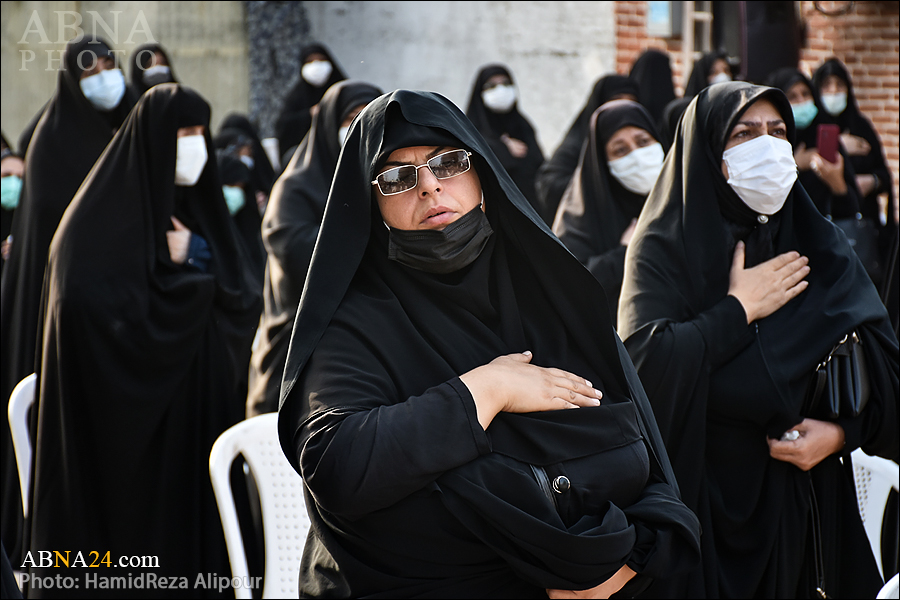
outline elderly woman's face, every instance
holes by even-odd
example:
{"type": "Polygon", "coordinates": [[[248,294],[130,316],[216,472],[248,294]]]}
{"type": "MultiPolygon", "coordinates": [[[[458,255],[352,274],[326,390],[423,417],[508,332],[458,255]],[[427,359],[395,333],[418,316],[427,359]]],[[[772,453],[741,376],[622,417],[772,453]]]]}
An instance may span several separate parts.
{"type": "Polygon", "coordinates": [[[480,181],[474,167],[459,175],[443,179],[437,179],[428,166],[423,166],[430,158],[458,148],[442,146],[417,146],[398,149],[391,153],[386,163],[379,169],[378,174],[390,168],[407,165],[417,166],[417,183],[415,187],[400,193],[387,196],[383,195],[377,185],[373,186],[383,221],[393,228],[404,230],[440,230],[481,204],[482,193],[480,181]]]}
{"type": "MultiPolygon", "coordinates": [[[[724,150],[727,150],[738,145],[756,138],[762,135],[769,135],[787,141],[787,127],[781,115],[772,103],[765,99],[760,99],[750,106],[743,114],[729,133],[724,150]]],[[[728,178],[727,168],[723,159],[721,166],[723,174],[728,178]]]]}

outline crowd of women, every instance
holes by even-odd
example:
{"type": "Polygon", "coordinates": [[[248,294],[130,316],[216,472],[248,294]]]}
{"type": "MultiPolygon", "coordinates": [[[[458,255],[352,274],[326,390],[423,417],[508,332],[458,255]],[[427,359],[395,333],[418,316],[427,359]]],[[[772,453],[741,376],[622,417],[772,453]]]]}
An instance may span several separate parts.
{"type": "MultiPolygon", "coordinates": [[[[80,38],[68,43],[54,94],[13,146],[3,139],[3,256],[0,391],[7,399],[18,382],[35,372],[38,384],[29,424],[34,453],[30,489],[20,491],[9,425],[3,420],[2,547],[15,566],[30,552],[65,549],[160,557],[156,577],[231,572],[206,464],[216,436],[242,419],[277,410],[282,451],[301,476],[312,525],[300,569],[300,597],[646,597],[650,598],[873,597],[897,565],[896,544],[885,543],[885,574],[878,570],[857,510],[849,454],[856,449],[898,461],[897,220],[878,200],[894,188],[879,137],[857,104],[848,70],[835,58],[808,76],[796,68],[780,69],[764,82],[733,81],[736,65],[721,51],[696,61],[682,96],[676,94],[668,54],[648,49],[626,74],[601,76],[556,150],[545,157],[533,125],[518,109],[519,90],[510,69],[499,63],[479,65],[465,111],[435,91],[382,90],[376,82],[349,79],[327,47],[316,43],[302,49],[300,74],[275,125],[280,160],[271,161],[250,118],[234,112],[213,133],[207,100],[176,78],[171,58],[158,43],[138,47],[130,60],[130,84],[103,40],[80,38]],[[841,344],[855,344],[865,379],[864,409],[827,415],[813,405],[815,372],[841,344]]],[[[249,500],[241,510],[251,554],[251,569],[260,570],[258,518],[249,500]]],[[[96,597],[103,589],[28,589],[28,597],[96,597]]],[[[237,468],[232,483],[252,498],[253,478],[237,468]]],[[[54,569],[31,563],[30,575],[55,575],[54,569]]]]}

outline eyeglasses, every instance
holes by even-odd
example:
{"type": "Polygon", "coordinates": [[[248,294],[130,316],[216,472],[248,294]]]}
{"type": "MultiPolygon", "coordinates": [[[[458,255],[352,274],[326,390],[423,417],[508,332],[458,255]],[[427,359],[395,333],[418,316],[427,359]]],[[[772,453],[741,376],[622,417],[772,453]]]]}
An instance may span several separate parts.
{"type": "Polygon", "coordinates": [[[427,166],[434,176],[440,180],[451,178],[467,172],[471,168],[470,152],[460,149],[442,153],[430,159],[426,163],[417,166],[407,165],[391,168],[378,175],[371,185],[377,185],[382,195],[386,196],[395,195],[417,187],[417,178],[418,169],[427,166]]]}

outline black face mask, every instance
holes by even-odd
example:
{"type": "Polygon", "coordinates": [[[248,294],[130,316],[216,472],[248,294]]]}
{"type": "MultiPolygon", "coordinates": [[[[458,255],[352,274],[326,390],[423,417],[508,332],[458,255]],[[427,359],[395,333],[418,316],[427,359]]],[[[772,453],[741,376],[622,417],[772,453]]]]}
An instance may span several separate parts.
{"type": "Polygon", "coordinates": [[[411,231],[389,228],[388,258],[410,267],[432,273],[444,274],[456,271],[470,264],[480,255],[493,231],[481,207],[477,207],[440,231],[434,230],[415,230],[411,231]]]}

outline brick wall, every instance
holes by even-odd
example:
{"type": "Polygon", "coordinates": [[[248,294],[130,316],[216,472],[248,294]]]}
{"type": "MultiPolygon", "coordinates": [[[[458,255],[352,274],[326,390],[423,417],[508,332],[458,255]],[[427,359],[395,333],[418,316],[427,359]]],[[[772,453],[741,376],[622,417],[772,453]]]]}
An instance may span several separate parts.
{"type": "Polygon", "coordinates": [[[651,48],[668,52],[670,56],[676,93],[679,97],[682,93],[687,79],[690,74],[690,65],[685,74],[681,59],[681,51],[682,47],[680,39],[670,39],[654,37],[649,37],[647,33],[647,1],[617,1],[615,10],[617,43],[616,62],[616,71],[621,74],[627,75],[630,71],[632,64],[644,50],[651,48]]]}
{"type": "MultiPolygon", "coordinates": [[[[900,2],[874,1],[853,3],[853,7],[847,15],[828,16],[816,10],[813,2],[805,1],[801,3],[802,15],[808,26],[807,47],[802,50],[800,68],[810,76],[826,58],[835,56],[848,67],[861,112],[871,120],[880,136],[893,178],[894,198],[898,198],[898,180],[900,176],[900,97],[897,90],[900,77],[900,47],[897,40],[900,29],[900,2]]],[[[846,7],[849,2],[818,2],[822,9],[830,11],[846,7]]]]}
{"type": "MultiPolygon", "coordinates": [[[[898,92],[900,47],[897,42],[900,29],[900,2],[879,1],[855,2],[847,15],[827,16],[816,10],[813,1],[802,1],[800,5],[801,14],[807,25],[808,35],[806,47],[802,51],[800,69],[810,75],[827,57],[836,56],[848,67],[861,111],[872,121],[881,138],[888,163],[893,175],[894,197],[898,199],[898,180],[900,176],[900,96],[898,92]]],[[[663,50],[670,54],[676,93],[681,94],[690,70],[689,65],[686,73],[681,62],[681,41],[647,36],[647,3],[643,1],[617,1],[615,10],[617,39],[616,70],[623,75],[628,73],[634,60],[648,47],[663,50]]],[[[846,1],[818,2],[825,11],[839,10],[852,4],[846,1]]]]}

